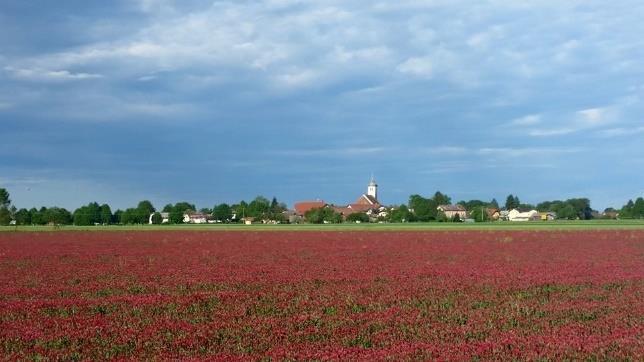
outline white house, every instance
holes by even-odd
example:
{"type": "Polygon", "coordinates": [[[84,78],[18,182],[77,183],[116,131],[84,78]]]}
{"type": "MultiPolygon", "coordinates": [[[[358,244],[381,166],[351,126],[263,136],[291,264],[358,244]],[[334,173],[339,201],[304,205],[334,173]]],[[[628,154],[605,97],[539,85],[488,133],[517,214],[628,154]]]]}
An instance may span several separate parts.
{"type": "Polygon", "coordinates": [[[511,221],[519,222],[526,221],[539,221],[541,220],[541,216],[539,212],[535,210],[533,210],[525,212],[521,212],[516,209],[514,209],[508,212],[508,220],[511,221]]]}
{"type": "Polygon", "coordinates": [[[183,216],[183,222],[185,223],[204,224],[208,222],[208,215],[204,214],[205,213],[191,212],[185,212],[183,216]]]}

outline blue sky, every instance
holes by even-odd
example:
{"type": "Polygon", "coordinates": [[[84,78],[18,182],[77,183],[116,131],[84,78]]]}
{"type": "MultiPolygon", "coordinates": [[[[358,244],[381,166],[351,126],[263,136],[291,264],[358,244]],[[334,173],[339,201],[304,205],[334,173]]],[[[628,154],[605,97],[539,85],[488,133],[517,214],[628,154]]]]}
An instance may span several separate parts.
{"type": "Polygon", "coordinates": [[[318,198],[337,203],[351,202],[364,190],[372,172],[379,182],[381,202],[403,204],[412,193],[428,195],[439,189],[456,200],[497,198],[501,202],[511,192],[526,202],[589,196],[595,208],[623,205],[628,199],[644,195],[644,55],[644,4],[640,1],[465,1],[461,0],[337,1],[330,0],[204,1],[135,0],[121,1],[39,1],[3,0],[0,7],[0,187],[8,188],[17,207],[58,205],[73,208],[91,201],[108,202],[114,207],[129,207],[146,198],[157,206],[186,199],[202,207],[264,195],[288,202],[318,198]]]}

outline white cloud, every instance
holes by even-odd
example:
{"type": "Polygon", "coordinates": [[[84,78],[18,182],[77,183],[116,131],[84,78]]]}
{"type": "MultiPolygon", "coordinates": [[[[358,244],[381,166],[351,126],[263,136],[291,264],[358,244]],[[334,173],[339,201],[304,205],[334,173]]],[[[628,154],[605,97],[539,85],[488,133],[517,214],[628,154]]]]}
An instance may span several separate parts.
{"type": "Polygon", "coordinates": [[[432,61],[429,57],[412,57],[403,62],[397,66],[397,70],[402,73],[420,77],[428,79],[432,78],[434,68],[432,61]]]}
{"type": "Polygon", "coordinates": [[[436,147],[424,148],[418,151],[428,153],[432,155],[457,156],[465,155],[470,152],[467,148],[458,146],[438,146],[436,147]]]}
{"type": "MultiPolygon", "coordinates": [[[[580,110],[573,113],[554,115],[548,116],[554,120],[548,123],[540,122],[535,123],[532,125],[539,128],[532,128],[528,130],[528,135],[535,137],[553,137],[567,135],[580,132],[587,132],[602,126],[616,122],[619,111],[619,106],[614,106],[610,107],[599,107],[580,110]]],[[[530,126],[531,119],[525,120],[518,119],[519,123],[523,122],[530,126]]]]}
{"type": "Polygon", "coordinates": [[[623,127],[613,128],[600,130],[595,133],[601,137],[608,138],[622,136],[629,136],[644,133],[644,125],[639,127],[627,128],[623,127]]]}
{"type": "Polygon", "coordinates": [[[520,157],[535,156],[542,156],[546,155],[550,156],[555,155],[569,154],[582,152],[585,149],[578,147],[525,147],[521,148],[503,147],[484,147],[477,150],[477,154],[484,156],[520,157]]]}
{"type": "Polygon", "coordinates": [[[603,123],[607,121],[608,109],[604,108],[590,108],[592,109],[587,109],[576,112],[579,115],[581,122],[590,126],[595,126],[603,123]]]}
{"type": "Polygon", "coordinates": [[[78,73],[74,73],[67,70],[50,70],[37,68],[33,69],[21,68],[15,68],[8,66],[3,69],[10,74],[13,78],[19,79],[39,81],[58,81],[77,80],[96,79],[104,77],[100,74],[84,73],[80,72],[78,73]]]}
{"type": "Polygon", "coordinates": [[[541,115],[535,114],[537,115],[529,115],[512,120],[509,124],[509,125],[514,126],[521,126],[519,127],[528,126],[533,126],[538,124],[541,123],[542,119],[541,115]]]}
{"type": "Polygon", "coordinates": [[[529,131],[528,133],[530,136],[539,137],[560,136],[570,134],[578,131],[580,129],[570,128],[545,128],[543,129],[534,129],[529,131]]]}
{"type": "Polygon", "coordinates": [[[341,147],[337,148],[307,149],[278,150],[271,153],[280,156],[289,156],[312,157],[310,156],[319,157],[356,157],[380,154],[386,151],[387,149],[383,147],[341,147]]]}

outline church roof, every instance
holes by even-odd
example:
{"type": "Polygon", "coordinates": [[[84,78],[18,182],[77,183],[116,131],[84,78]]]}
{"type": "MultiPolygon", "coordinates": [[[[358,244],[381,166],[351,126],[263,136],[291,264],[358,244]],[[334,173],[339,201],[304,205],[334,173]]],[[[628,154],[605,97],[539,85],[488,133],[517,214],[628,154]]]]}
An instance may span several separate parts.
{"type": "Polygon", "coordinates": [[[364,194],[357,199],[356,204],[370,205],[374,206],[379,204],[378,200],[374,197],[370,195],[364,194]]]}

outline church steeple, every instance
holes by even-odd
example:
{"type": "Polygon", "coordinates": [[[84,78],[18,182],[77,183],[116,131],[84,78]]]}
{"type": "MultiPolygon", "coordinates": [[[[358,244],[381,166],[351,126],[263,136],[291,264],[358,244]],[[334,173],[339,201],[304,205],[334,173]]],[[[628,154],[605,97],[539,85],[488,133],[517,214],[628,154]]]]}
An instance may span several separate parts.
{"type": "Polygon", "coordinates": [[[373,174],[371,175],[371,179],[368,185],[367,191],[367,195],[372,197],[377,200],[377,190],[378,186],[375,181],[373,174]]]}

